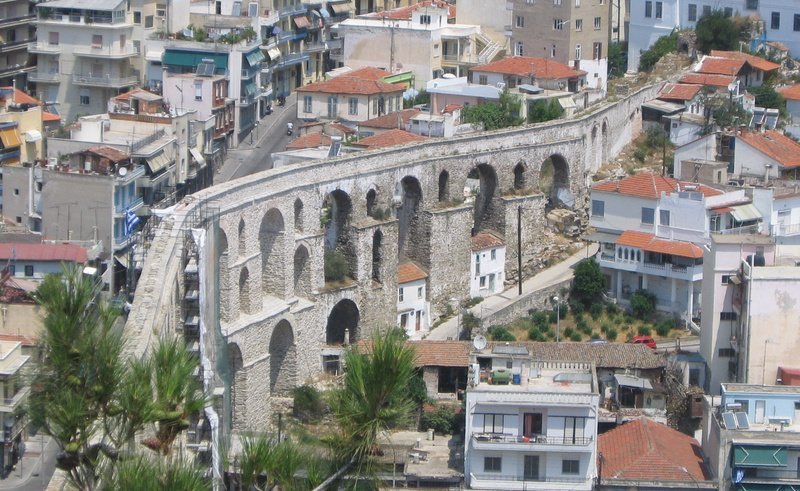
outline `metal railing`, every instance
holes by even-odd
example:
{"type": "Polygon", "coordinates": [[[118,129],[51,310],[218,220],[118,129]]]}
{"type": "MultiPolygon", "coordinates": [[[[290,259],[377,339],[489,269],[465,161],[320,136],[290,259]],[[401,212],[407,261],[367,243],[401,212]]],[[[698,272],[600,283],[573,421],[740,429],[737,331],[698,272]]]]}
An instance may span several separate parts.
{"type": "Polygon", "coordinates": [[[109,45],[107,46],[74,47],[73,51],[77,56],[102,57],[122,58],[139,54],[139,49],[132,43],[122,47],[109,45]]]}
{"type": "Polygon", "coordinates": [[[479,443],[506,443],[532,445],[548,445],[587,446],[593,442],[593,437],[561,437],[542,435],[534,435],[529,437],[520,435],[496,434],[479,434],[473,434],[473,439],[479,443]]]}
{"type": "Polygon", "coordinates": [[[552,482],[575,483],[581,483],[589,481],[584,477],[574,477],[576,478],[560,477],[534,476],[516,475],[510,475],[499,472],[497,473],[469,473],[472,480],[500,481],[527,482],[552,482]]]}
{"type": "Polygon", "coordinates": [[[115,213],[123,213],[129,210],[133,210],[137,209],[143,205],[143,197],[137,197],[137,198],[123,205],[115,205],[115,213]]]}
{"type": "Polygon", "coordinates": [[[98,76],[92,76],[77,74],[73,74],[73,83],[80,85],[86,85],[106,87],[122,87],[135,85],[138,81],[138,78],[134,76],[124,77],[112,77],[109,75],[97,77],[98,76]]]}
{"type": "Polygon", "coordinates": [[[56,43],[56,45],[50,44],[43,42],[39,41],[29,43],[27,48],[30,53],[43,53],[47,54],[60,53],[62,47],[56,43]]]}
{"type": "Polygon", "coordinates": [[[10,17],[2,19],[0,19],[0,27],[7,27],[13,24],[21,22],[28,21],[32,20],[36,18],[36,14],[26,14],[26,15],[14,17],[10,17]]]}
{"type": "Polygon", "coordinates": [[[140,149],[152,143],[165,136],[166,132],[162,129],[151,134],[136,141],[131,144],[130,149],[131,153],[135,153],[140,149]]]}
{"type": "Polygon", "coordinates": [[[292,15],[301,14],[306,12],[307,6],[301,3],[297,3],[280,9],[279,13],[279,17],[284,17],[292,15]]]}

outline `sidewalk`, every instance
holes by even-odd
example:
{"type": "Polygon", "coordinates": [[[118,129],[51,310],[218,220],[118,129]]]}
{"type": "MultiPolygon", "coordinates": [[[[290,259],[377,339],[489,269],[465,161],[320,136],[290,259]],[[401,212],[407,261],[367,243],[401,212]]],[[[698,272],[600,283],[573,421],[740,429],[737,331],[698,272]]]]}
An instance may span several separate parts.
{"type": "MultiPolygon", "coordinates": [[[[519,296],[516,284],[499,294],[488,297],[467,311],[480,318],[498,311],[516,302],[520,299],[572,278],[573,274],[572,267],[580,261],[597,253],[598,246],[595,242],[580,249],[564,261],[544,270],[523,282],[523,294],[519,296]]],[[[456,339],[459,331],[459,316],[456,315],[431,331],[425,339],[432,340],[441,340],[456,339]]]]}
{"type": "MultiPolygon", "coordinates": [[[[0,479],[0,490],[13,490],[26,488],[31,489],[45,489],[50,479],[50,476],[41,474],[43,465],[42,456],[45,455],[45,449],[56,443],[49,436],[40,434],[32,437],[25,441],[25,452],[22,458],[5,479],[0,479]]],[[[46,455],[45,458],[54,459],[54,455],[46,455]]]]}

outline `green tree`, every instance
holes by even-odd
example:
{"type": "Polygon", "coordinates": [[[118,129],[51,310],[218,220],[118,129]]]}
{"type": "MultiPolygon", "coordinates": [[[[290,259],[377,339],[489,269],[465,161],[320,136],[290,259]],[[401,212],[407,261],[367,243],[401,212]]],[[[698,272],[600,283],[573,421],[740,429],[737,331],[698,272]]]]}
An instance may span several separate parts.
{"type": "Polygon", "coordinates": [[[747,90],[755,96],[755,102],[756,106],[768,108],[772,108],[781,110],[785,110],[785,100],[781,94],[776,91],[774,86],[770,83],[765,83],[757,87],[749,87],[747,90]]]}
{"type": "Polygon", "coordinates": [[[531,123],[544,122],[559,118],[563,115],[564,111],[557,99],[551,98],[552,99],[539,100],[531,102],[528,109],[528,122],[531,123]]]}
{"type": "Polygon", "coordinates": [[[113,491],[127,491],[131,490],[144,491],[178,490],[187,491],[207,491],[212,489],[208,479],[204,478],[201,470],[195,465],[183,459],[171,459],[166,461],[161,459],[140,455],[128,459],[120,460],[108,490],[113,491]]]}
{"type": "Polygon", "coordinates": [[[605,279],[598,263],[593,258],[588,260],[580,262],[575,268],[572,290],[572,296],[586,306],[590,306],[601,301],[601,298],[606,289],[605,279]]]}
{"type": "Polygon", "coordinates": [[[631,308],[635,316],[640,319],[647,319],[655,312],[656,306],[656,298],[654,294],[644,290],[637,290],[631,297],[630,302],[631,308]]]}
{"type": "Polygon", "coordinates": [[[465,107],[462,111],[462,119],[468,123],[482,123],[484,130],[492,130],[520,125],[524,121],[520,117],[521,99],[519,95],[511,94],[506,87],[501,94],[498,103],[491,102],[465,107]]]}
{"type": "Polygon", "coordinates": [[[677,51],[678,31],[673,31],[670,35],[661,37],[647,50],[642,52],[639,65],[639,71],[650,71],[661,58],[665,55],[677,51]]]}
{"type": "Polygon", "coordinates": [[[627,70],[627,58],[622,51],[622,46],[618,43],[613,43],[609,45],[608,52],[608,72],[607,76],[610,78],[614,78],[623,76],[627,70]]]}
{"type": "Polygon", "coordinates": [[[737,50],[739,45],[740,28],[734,23],[733,19],[725,15],[723,10],[715,10],[700,17],[695,27],[696,39],[696,46],[698,50],[704,53],[710,53],[711,50],[737,50]]]}

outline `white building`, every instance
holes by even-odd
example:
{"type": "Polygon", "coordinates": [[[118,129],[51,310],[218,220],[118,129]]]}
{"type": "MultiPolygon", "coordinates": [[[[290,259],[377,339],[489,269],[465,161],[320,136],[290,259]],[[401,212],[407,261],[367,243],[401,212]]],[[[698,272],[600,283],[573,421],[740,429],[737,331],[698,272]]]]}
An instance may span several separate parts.
{"type": "Polygon", "coordinates": [[[596,443],[599,396],[594,365],[584,362],[548,361],[531,357],[525,346],[495,345],[472,354],[472,366],[468,383],[466,407],[465,458],[465,478],[470,489],[498,490],[591,490],[597,475],[596,460],[596,443]]]}
{"type": "Polygon", "coordinates": [[[505,252],[506,248],[504,240],[491,232],[483,231],[472,237],[472,259],[470,269],[470,297],[486,297],[503,291],[504,281],[505,252]]]}
{"type": "Polygon", "coordinates": [[[397,273],[398,283],[397,318],[397,325],[404,330],[410,339],[420,339],[423,334],[428,332],[430,324],[430,306],[427,300],[427,273],[413,262],[407,261],[399,264],[397,273]]]}
{"type": "Polygon", "coordinates": [[[22,353],[22,342],[1,340],[0,345],[0,388],[3,398],[0,407],[0,423],[3,429],[3,449],[0,453],[0,467],[15,466],[24,448],[23,442],[27,436],[26,431],[27,419],[21,409],[25,407],[31,387],[24,383],[29,356],[22,353]]]}

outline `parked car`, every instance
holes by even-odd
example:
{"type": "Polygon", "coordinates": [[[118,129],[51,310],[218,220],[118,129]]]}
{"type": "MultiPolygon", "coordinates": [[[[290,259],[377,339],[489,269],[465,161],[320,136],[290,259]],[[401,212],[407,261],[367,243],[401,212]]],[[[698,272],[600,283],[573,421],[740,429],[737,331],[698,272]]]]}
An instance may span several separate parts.
{"type": "Polygon", "coordinates": [[[601,338],[592,338],[587,341],[587,343],[594,344],[607,344],[608,342],[608,340],[601,338]]]}
{"type": "Polygon", "coordinates": [[[631,343],[638,344],[644,344],[652,349],[656,349],[656,343],[654,339],[650,336],[646,335],[639,335],[632,338],[631,343]]]}

